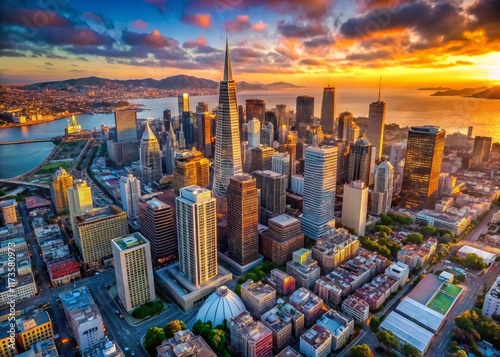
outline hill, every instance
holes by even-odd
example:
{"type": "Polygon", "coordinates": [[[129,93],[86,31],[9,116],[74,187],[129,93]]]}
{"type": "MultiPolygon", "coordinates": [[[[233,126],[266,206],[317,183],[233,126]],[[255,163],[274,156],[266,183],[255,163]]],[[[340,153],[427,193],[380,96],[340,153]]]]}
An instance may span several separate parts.
{"type": "Polygon", "coordinates": [[[431,96],[471,96],[479,92],[483,91],[487,89],[487,87],[479,87],[475,88],[466,88],[458,90],[451,89],[444,91],[439,91],[435,93],[431,94],[431,96]]]}
{"type": "Polygon", "coordinates": [[[494,86],[496,87],[489,88],[483,91],[471,95],[471,97],[479,98],[492,99],[500,99],[500,86],[494,86]]]}

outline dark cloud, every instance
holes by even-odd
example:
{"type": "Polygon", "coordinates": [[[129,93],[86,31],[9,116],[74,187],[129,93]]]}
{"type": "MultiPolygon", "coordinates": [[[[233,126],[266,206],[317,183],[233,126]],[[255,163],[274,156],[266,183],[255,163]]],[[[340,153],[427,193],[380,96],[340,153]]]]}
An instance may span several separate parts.
{"type": "Polygon", "coordinates": [[[11,25],[24,27],[28,30],[35,31],[44,27],[68,28],[73,27],[73,23],[67,18],[50,10],[40,9],[10,8],[4,7],[2,6],[0,13],[0,23],[3,25],[11,25]]]}
{"type": "Polygon", "coordinates": [[[230,31],[243,31],[248,30],[252,27],[251,22],[248,16],[244,15],[239,15],[236,19],[232,21],[228,20],[225,25],[227,30],[230,31]]]}
{"type": "Polygon", "coordinates": [[[113,29],[115,28],[114,23],[110,18],[102,17],[104,16],[91,12],[86,12],[81,16],[84,18],[90,19],[91,20],[98,24],[102,25],[107,29],[113,29]]]}
{"type": "Polygon", "coordinates": [[[303,41],[303,43],[306,48],[327,47],[328,47],[334,44],[335,42],[334,38],[329,36],[319,36],[321,37],[316,37],[309,40],[307,40],[303,41]]]}
{"type": "Polygon", "coordinates": [[[345,57],[346,60],[355,61],[374,61],[384,59],[388,59],[392,57],[392,53],[388,51],[381,50],[379,51],[370,52],[362,53],[356,53],[350,54],[345,57]]]}
{"type": "Polygon", "coordinates": [[[48,66],[52,66],[54,65],[50,62],[45,62],[45,65],[48,66]]]}
{"type": "Polygon", "coordinates": [[[474,17],[474,19],[471,24],[471,29],[476,30],[483,27],[489,40],[491,41],[500,39],[500,0],[477,0],[473,5],[468,8],[468,12],[474,17]]]}
{"type": "Polygon", "coordinates": [[[318,23],[307,23],[307,24],[292,22],[288,22],[284,20],[280,20],[277,25],[277,29],[279,33],[285,37],[290,38],[308,38],[317,36],[326,35],[328,31],[322,24],[318,23]]]}
{"type": "Polygon", "coordinates": [[[124,31],[122,35],[122,39],[124,43],[128,45],[135,46],[142,45],[140,46],[159,47],[169,47],[178,45],[178,41],[175,40],[169,37],[164,36],[157,30],[155,30],[149,34],[145,33],[140,33],[129,31],[124,31]]]}
{"type": "Polygon", "coordinates": [[[302,59],[300,62],[301,65],[315,66],[319,66],[324,65],[325,61],[321,59],[305,58],[307,59],[302,59]]]}

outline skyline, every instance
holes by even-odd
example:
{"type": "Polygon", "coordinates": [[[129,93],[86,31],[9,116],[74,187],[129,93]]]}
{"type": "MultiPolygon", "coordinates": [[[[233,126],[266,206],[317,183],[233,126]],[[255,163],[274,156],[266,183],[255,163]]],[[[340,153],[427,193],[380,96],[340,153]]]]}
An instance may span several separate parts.
{"type": "Polygon", "coordinates": [[[332,1],[316,0],[312,3],[299,0],[284,3],[279,1],[220,0],[214,1],[197,0],[175,3],[164,0],[87,3],[80,1],[65,1],[39,2],[32,0],[20,2],[9,0],[0,5],[0,30],[5,36],[0,43],[0,72],[5,83],[27,84],[35,82],[92,76],[123,79],[152,77],[157,79],[182,73],[220,81],[220,67],[223,62],[225,30],[228,30],[234,71],[240,80],[269,82],[274,81],[288,81],[298,85],[320,86],[333,85],[374,86],[382,73],[384,85],[392,86],[433,85],[492,85],[500,82],[500,70],[495,67],[500,60],[500,18],[494,15],[500,10],[500,2],[491,0],[441,1],[423,0],[411,2],[403,0],[357,0],[352,4],[345,0],[332,1]],[[114,11],[118,5],[121,11],[114,11]]]}

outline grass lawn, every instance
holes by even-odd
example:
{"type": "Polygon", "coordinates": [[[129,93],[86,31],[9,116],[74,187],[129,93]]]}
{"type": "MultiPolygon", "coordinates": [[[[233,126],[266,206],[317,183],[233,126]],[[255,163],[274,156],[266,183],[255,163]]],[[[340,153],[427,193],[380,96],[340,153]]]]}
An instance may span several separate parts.
{"type": "Polygon", "coordinates": [[[441,291],[442,290],[453,296],[457,297],[462,289],[462,288],[459,287],[452,284],[445,284],[441,287],[441,291]]]}
{"type": "Polygon", "coordinates": [[[448,310],[453,302],[454,298],[448,296],[441,292],[439,292],[435,297],[427,306],[432,309],[444,315],[445,315],[448,310]]]}
{"type": "Polygon", "coordinates": [[[60,161],[58,162],[50,162],[45,165],[42,167],[40,169],[37,173],[38,174],[53,174],[59,167],[63,167],[64,169],[68,170],[72,167],[73,161],[60,161]]]}

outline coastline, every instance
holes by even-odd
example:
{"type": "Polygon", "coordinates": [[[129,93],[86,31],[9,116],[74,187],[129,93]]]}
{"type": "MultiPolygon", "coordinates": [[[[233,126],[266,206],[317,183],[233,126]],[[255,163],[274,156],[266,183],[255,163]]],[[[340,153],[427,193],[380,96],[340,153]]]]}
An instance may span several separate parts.
{"type": "Polygon", "coordinates": [[[71,117],[73,115],[77,115],[84,114],[86,113],[78,112],[71,112],[62,116],[50,119],[42,120],[31,121],[24,123],[13,123],[6,125],[0,126],[0,130],[5,129],[17,127],[29,126],[34,125],[48,123],[54,121],[63,119],[71,117]]]}

